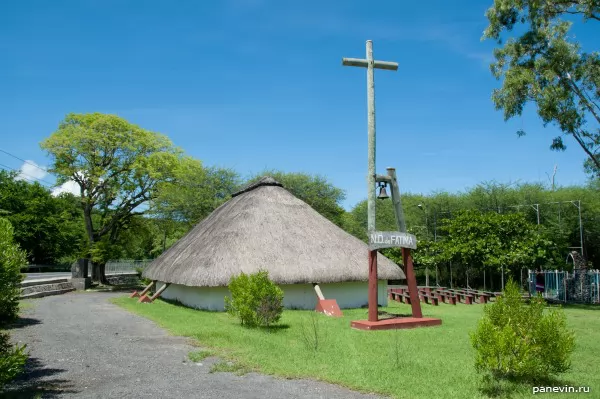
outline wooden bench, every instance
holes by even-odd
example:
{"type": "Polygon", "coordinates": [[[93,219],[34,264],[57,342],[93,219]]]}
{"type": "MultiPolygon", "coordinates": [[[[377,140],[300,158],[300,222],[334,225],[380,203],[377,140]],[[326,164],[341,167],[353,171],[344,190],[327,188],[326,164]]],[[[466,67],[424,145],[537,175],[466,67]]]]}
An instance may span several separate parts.
{"type": "Polygon", "coordinates": [[[476,301],[477,301],[481,304],[485,304],[489,302],[492,296],[485,292],[476,290],[465,290],[465,294],[466,293],[470,295],[473,295],[476,301]]]}
{"type": "Polygon", "coordinates": [[[431,305],[438,306],[439,304],[438,298],[432,295],[428,295],[421,292],[419,294],[419,298],[421,302],[424,302],[431,305]]]}
{"type": "Polygon", "coordinates": [[[389,291],[389,298],[393,300],[398,302],[402,302],[407,304],[411,304],[410,297],[410,295],[402,289],[393,289],[389,291]]]}
{"type": "Polygon", "coordinates": [[[449,290],[448,292],[456,296],[458,300],[458,302],[461,302],[465,304],[473,304],[474,296],[465,292],[466,291],[460,290],[449,290]]]}
{"type": "Polygon", "coordinates": [[[457,301],[457,297],[453,294],[441,291],[438,291],[434,294],[437,296],[438,300],[448,304],[455,305],[456,305],[457,301]]]}

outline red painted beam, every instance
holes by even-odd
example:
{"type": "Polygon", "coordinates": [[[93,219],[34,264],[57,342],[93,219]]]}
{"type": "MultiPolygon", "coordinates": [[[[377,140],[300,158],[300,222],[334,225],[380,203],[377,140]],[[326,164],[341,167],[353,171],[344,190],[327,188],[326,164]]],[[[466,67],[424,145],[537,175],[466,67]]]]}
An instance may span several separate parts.
{"type": "Polygon", "coordinates": [[[377,250],[369,250],[369,256],[368,254],[369,264],[369,274],[368,297],[368,322],[374,322],[378,321],[378,284],[377,261],[377,250]]]}
{"type": "MultiPolygon", "coordinates": [[[[407,280],[408,289],[411,302],[412,312],[412,318],[423,318],[418,294],[418,291],[415,274],[414,273],[412,256],[411,256],[409,248],[402,248],[403,262],[405,266],[405,272],[407,280]]],[[[370,317],[368,321],[371,321],[370,317]]]]}

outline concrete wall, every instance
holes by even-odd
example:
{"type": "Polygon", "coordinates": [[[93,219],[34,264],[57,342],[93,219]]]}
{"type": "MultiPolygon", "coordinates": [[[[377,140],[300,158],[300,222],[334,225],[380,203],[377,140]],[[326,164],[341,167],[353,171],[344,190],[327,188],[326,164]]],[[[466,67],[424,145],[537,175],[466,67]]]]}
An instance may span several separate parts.
{"type": "MultiPolygon", "coordinates": [[[[171,284],[161,295],[164,299],[177,300],[187,306],[200,309],[219,311],[224,311],[224,297],[229,295],[228,287],[190,287],[181,285],[171,284]]],[[[359,308],[368,304],[368,282],[347,282],[345,283],[319,284],[326,299],[335,299],[341,309],[350,308],[359,308]]],[[[311,284],[297,284],[293,285],[284,285],[280,286],[284,292],[284,307],[290,309],[314,309],[318,300],[311,284]]],[[[381,279],[378,284],[378,304],[387,307],[387,282],[381,279]]],[[[157,290],[164,284],[157,281],[157,290]]]]}

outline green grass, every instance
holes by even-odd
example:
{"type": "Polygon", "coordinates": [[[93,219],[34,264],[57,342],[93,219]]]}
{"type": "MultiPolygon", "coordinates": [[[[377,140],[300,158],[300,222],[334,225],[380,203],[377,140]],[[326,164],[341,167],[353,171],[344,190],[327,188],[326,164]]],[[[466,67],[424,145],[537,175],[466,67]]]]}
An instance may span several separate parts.
{"type": "Polygon", "coordinates": [[[208,357],[213,356],[214,356],[214,352],[213,351],[205,350],[200,350],[198,351],[193,351],[188,353],[188,358],[193,362],[197,363],[203,360],[208,357]]]}
{"type": "MultiPolygon", "coordinates": [[[[117,305],[154,321],[174,335],[194,338],[204,347],[211,348],[214,354],[232,362],[241,369],[292,378],[311,378],[343,385],[356,390],[385,394],[398,398],[486,398],[492,396],[519,398],[532,397],[532,385],[503,384],[499,393],[491,391],[481,383],[481,377],[474,372],[473,353],[468,334],[474,330],[484,308],[480,305],[441,305],[437,307],[423,305],[424,316],[440,317],[444,324],[440,327],[375,332],[352,330],[349,321],[367,318],[367,309],[344,310],[343,318],[332,318],[310,311],[284,311],[279,327],[269,330],[241,328],[237,320],[224,313],[198,311],[158,300],[151,304],[138,304],[135,298],[120,297],[113,300],[117,305]],[[315,345],[315,330],[319,339],[315,345]]],[[[600,393],[600,374],[597,367],[600,343],[600,309],[567,308],[569,328],[575,331],[577,344],[571,370],[560,377],[556,385],[591,386],[591,398],[600,393]]],[[[392,304],[386,311],[403,314],[410,314],[410,307],[400,304],[392,304]]],[[[536,397],[553,398],[553,394],[537,394],[536,397]]],[[[576,394],[563,394],[559,397],[581,397],[576,394]]]]}
{"type": "Polygon", "coordinates": [[[222,361],[217,363],[212,366],[209,372],[211,373],[220,372],[230,372],[235,373],[238,375],[242,375],[248,373],[250,369],[236,362],[226,361],[222,361]]]}

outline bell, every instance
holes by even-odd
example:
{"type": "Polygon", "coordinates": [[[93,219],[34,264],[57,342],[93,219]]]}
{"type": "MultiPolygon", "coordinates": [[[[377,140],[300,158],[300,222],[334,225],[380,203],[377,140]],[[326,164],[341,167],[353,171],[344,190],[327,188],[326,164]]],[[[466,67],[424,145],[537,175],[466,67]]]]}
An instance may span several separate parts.
{"type": "Polygon", "coordinates": [[[386,185],[382,185],[381,187],[380,185],[380,192],[378,196],[378,199],[384,200],[385,199],[389,198],[389,197],[386,190],[386,185]]]}

